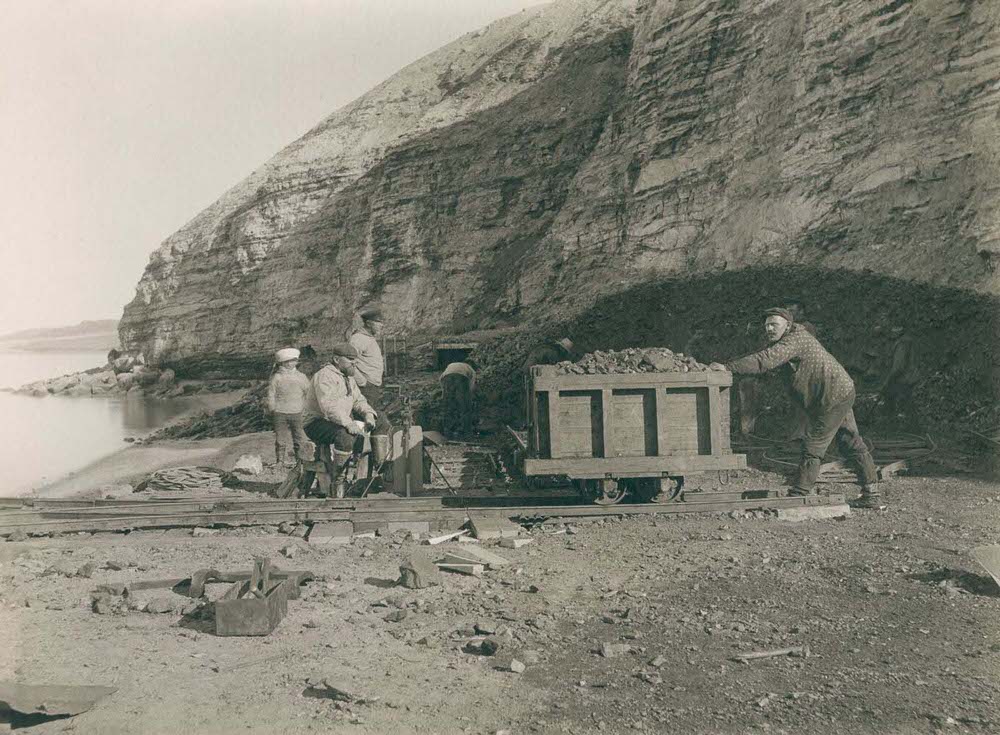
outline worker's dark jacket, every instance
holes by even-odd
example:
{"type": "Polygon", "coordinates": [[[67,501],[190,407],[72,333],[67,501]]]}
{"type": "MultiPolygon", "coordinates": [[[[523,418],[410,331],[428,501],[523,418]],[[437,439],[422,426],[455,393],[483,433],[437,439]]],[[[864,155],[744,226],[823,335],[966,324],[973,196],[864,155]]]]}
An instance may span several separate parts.
{"type": "Polygon", "coordinates": [[[732,361],[726,364],[727,369],[736,374],[758,374],[781,368],[782,374],[795,398],[810,412],[820,411],[853,398],[855,394],[854,384],[846,370],[815,338],[799,325],[793,324],[781,339],[760,351],[732,361]]]}

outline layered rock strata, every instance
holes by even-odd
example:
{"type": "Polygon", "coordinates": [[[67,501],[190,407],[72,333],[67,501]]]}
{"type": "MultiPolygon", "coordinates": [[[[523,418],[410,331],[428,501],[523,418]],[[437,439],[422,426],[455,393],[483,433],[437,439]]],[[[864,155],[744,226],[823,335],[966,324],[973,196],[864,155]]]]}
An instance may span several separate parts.
{"type": "Polygon", "coordinates": [[[394,331],[437,333],[577,315],[600,297],[662,278],[786,264],[877,272],[897,279],[997,293],[1000,250],[1000,154],[995,133],[1000,90],[1000,5],[969,0],[757,0],[607,0],[566,0],[499,21],[411,65],[295,142],[165,242],[153,255],[120,324],[123,346],[185,376],[223,367],[258,371],[276,345],[310,343],[322,349],[338,339],[359,304],[379,301],[394,331]]]}

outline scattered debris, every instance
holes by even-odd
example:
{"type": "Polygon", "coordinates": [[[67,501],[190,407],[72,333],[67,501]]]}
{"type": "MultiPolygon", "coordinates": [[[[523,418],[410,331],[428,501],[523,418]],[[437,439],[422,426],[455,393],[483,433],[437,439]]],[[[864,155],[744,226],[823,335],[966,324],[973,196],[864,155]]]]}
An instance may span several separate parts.
{"type": "Polygon", "coordinates": [[[851,508],[846,504],[839,505],[795,507],[791,508],[780,508],[776,510],[776,519],[790,522],[798,522],[810,520],[833,519],[845,518],[851,515],[851,508]]]}
{"type": "Polygon", "coordinates": [[[0,682],[0,711],[6,710],[26,715],[39,714],[49,716],[73,716],[90,710],[98,701],[118,690],[116,688],[101,686],[79,686],[31,685],[8,682],[0,682]]]}
{"type": "Polygon", "coordinates": [[[439,569],[478,577],[483,575],[485,567],[481,564],[457,563],[437,563],[439,569]]]}
{"type": "Polygon", "coordinates": [[[166,595],[162,595],[154,598],[145,604],[143,611],[154,614],[161,614],[172,613],[178,610],[178,602],[166,595]]]}
{"type": "Polygon", "coordinates": [[[601,644],[600,653],[604,658],[612,658],[627,654],[632,651],[632,646],[628,644],[615,644],[606,642],[601,644]]]}
{"type": "Polygon", "coordinates": [[[748,662],[754,660],[767,658],[787,656],[799,658],[808,658],[810,654],[809,646],[794,646],[785,648],[755,652],[741,653],[733,656],[733,660],[744,662],[748,662]]]}
{"type": "Polygon", "coordinates": [[[474,547],[452,550],[446,552],[441,562],[449,564],[481,564],[490,569],[496,569],[510,564],[511,562],[507,559],[486,549],[474,547]]]}
{"type": "Polygon", "coordinates": [[[978,547],[972,550],[972,557],[991,575],[998,585],[1000,585],[1000,545],[990,545],[978,547]]]}
{"type": "Polygon", "coordinates": [[[430,545],[435,545],[467,535],[470,531],[466,530],[462,530],[460,531],[426,539],[422,542],[425,544],[430,545]]]}
{"type": "MultiPolygon", "coordinates": [[[[526,538],[502,538],[499,544],[501,547],[513,549],[518,549],[532,543],[534,539],[526,538]]],[[[560,533],[565,533],[565,530],[557,532],[560,533]]]]}
{"type": "Polygon", "coordinates": [[[493,637],[487,637],[479,644],[479,652],[485,656],[494,656],[502,647],[500,641],[493,637]]]}
{"type": "Polygon", "coordinates": [[[400,585],[410,589],[421,589],[440,584],[441,578],[439,569],[428,559],[415,553],[406,560],[399,568],[400,572],[400,585]]]}
{"type": "Polygon", "coordinates": [[[328,699],[345,702],[360,702],[365,700],[356,696],[350,692],[339,683],[331,683],[329,679],[316,679],[311,678],[306,680],[306,682],[308,688],[307,692],[312,691],[314,695],[318,695],[328,699]]]}
{"type": "Polygon", "coordinates": [[[473,533],[477,539],[484,540],[506,538],[512,538],[520,535],[521,527],[511,522],[506,517],[476,514],[470,516],[470,523],[473,533]]]}

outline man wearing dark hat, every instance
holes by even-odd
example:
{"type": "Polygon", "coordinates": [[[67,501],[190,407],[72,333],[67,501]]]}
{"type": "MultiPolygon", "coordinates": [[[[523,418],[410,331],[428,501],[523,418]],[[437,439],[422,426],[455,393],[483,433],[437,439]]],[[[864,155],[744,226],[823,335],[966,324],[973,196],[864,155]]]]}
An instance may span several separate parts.
{"type": "Polygon", "coordinates": [[[711,369],[728,370],[737,374],[758,374],[780,369],[796,402],[800,404],[807,416],[807,425],[797,479],[789,494],[808,495],[812,493],[820,472],[822,460],[831,442],[836,439],[841,452],[856,464],[862,489],[859,507],[877,508],[882,506],[877,484],[877,471],[873,460],[858,430],[853,410],[855,387],[846,370],[808,331],[794,323],[793,315],[786,309],[774,308],[766,311],[765,330],[770,345],[763,350],[729,362],[724,365],[712,362],[711,369]]]}
{"type": "MultiPolygon", "coordinates": [[[[384,328],[384,320],[381,310],[376,307],[370,307],[361,311],[362,326],[350,336],[349,343],[358,353],[354,363],[357,383],[369,404],[381,411],[384,407],[382,402],[384,367],[384,359],[378,340],[384,328]]],[[[372,446],[375,464],[380,467],[388,455],[391,427],[387,420],[382,420],[372,435],[372,446]]]]}
{"type": "Polygon", "coordinates": [[[315,443],[331,445],[333,462],[337,470],[335,481],[336,497],[343,497],[346,489],[346,464],[352,453],[356,442],[363,434],[365,429],[373,430],[377,423],[377,415],[362,393],[354,377],[355,371],[354,363],[358,354],[354,347],[347,343],[341,343],[333,347],[333,360],[318,370],[312,378],[312,387],[307,398],[304,419],[306,435],[315,443]]]}

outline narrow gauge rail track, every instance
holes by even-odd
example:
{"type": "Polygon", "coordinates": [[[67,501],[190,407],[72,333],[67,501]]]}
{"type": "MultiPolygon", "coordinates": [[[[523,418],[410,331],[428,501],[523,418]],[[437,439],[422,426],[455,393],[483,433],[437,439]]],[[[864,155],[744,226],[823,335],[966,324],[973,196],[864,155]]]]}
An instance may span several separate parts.
{"type": "Polygon", "coordinates": [[[390,523],[425,522],[432,528],[451,530],[461,527],[471,515],[489,515],[523,521],[538,521],[551,518],[607,517],[641,515],[671,515],[793,508],[844,504],[844,495],[835,493],[803,497],[776,497],[774,492],[762,490],[737,492],[688,492],[679,502],[622,504],[607,506],[592,504],[580,505],[578,496],[510,497],[435,497],[404,499],[349,499],[247,500],[209,499],[165,502],[91,501],[89,505],[77,505],[80,501],[25,500],[21,506],[13,507],[12,498],[0,502],[0,536],[8,536],[17,531],[33,534],[42,534],[188,527],[273,525],[283,522],[350,521],[357,532],[387,527],[390,523]]]}

